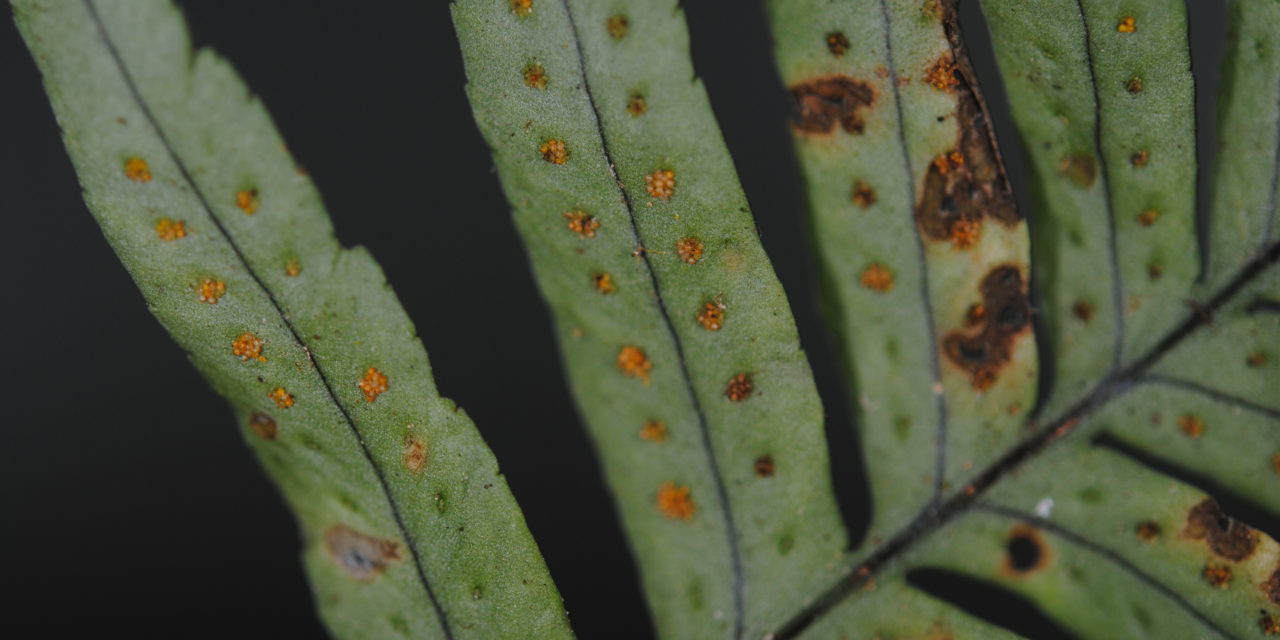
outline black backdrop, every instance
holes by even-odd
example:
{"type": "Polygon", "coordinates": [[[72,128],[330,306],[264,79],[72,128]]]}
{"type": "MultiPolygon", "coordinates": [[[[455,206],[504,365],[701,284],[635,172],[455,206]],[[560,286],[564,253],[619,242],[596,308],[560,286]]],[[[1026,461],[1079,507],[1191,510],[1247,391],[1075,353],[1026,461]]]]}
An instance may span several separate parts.
{"type": "MultiPolygon", "coordinates": [[[[225,403],[210,391],[153,318],[86,211],[34,67],[10,20],[0,20],[0,273],[4,273],[0,353],[5,405],[0,436],[0,544],[6,593],[0,626],[29,625],[46,635],[121,630],[132,636],[323,637],[297,557],[299,538],[289,514],[243,444],[225,403]]],[[[428,347],[441,392],[465,407],[492,446],[560,587],[576,628],[586,638],[640,638],[652,636],[637,578],[586,437],[567,393],[547,317],[463,92],[463,75],[446,3],[440,0],[345,3],[187,0],[183,3],[197,44],[212,46],[230,59],[269,107],[291,148],[323,192],[343,244],[366,244],[380,261],[428,347]]],[[[754,1],[686,0],[696,66],[707,86],[774,265],[788,290],[826,407],[838,494],[855,534],[867,511],[858,454],[840,375],[817,314],[803,219],[803,195],[786,125],[787,101],[773,69],[762,8],[754,1]]],[[[1022,188],[1022,168],[974,2],[966,2],[962,12],[1015,183],[1022,188]]],[[[1211,105],[1221,45],[1220,3],[1190,1],[1202,110],[1211,105]]]]}

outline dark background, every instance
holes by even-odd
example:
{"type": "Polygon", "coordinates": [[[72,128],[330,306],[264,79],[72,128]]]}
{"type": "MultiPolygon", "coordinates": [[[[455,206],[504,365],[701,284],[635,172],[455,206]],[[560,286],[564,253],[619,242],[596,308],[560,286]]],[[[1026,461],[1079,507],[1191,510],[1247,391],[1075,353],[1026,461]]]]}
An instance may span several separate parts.
{"type": "MultiPolygon", "coordinates": [[[[6,408],[0,434],[0,539],[7,592],[1,625],[31,625],[44,635],[121,630],[132,636],[323,637],[298,560],[299,538],[291,517],[240,439],[226,404],[210,391],[151,315],[86,210],[33,64],[8,16],[0,22],[0,206],[5,224],[0,259],[4,296],[0,345],[6,408]]],[[[566,390],[545,307],[538,297],[484,143],[476,130],[463,91],[463,72],[446,3],[440,0],[351,3],[187,0],[184,6],[196,41],[228,56],[269,108],[294,154],[320,187],[344,245],[367,245],[381,263],[428,348],[441,392],[466,408],[494,450],[564,596],[580,637],[641,638],[652,635],[635,573],[590,447],[566,390]],[[463,258],[457,240],[483,228],[488,254],[463,258]]],[[[763,10],[757,2],[686,0],[696,68],[704,78],[770,255],[792,301],[826,407],[837,489],[855,539],[867,514],[865,485],[840,373],[817,314],[803,218],[803,195],[786,125],[788,105],[771,60],[763,10]]],[[[1208,142],[1224,20],[1220,3],[1189,0],[1200,96],[1202,142],[1208,142]]],[[[1012,134],[975,2],[963,6],[964,23],[1018,192],[1025,193],[1018,143],[1012,134]]]]}

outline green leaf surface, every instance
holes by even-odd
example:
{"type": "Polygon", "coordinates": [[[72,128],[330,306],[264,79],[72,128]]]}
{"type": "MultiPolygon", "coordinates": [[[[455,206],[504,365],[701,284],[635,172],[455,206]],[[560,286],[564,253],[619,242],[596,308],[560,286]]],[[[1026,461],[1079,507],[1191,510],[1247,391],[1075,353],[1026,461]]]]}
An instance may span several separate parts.
{"type": "Polygon", "coordinates": [[[687,30],[676,1],[630,2],[535,0],[531,3],[467,0],[453,4],[476,120],[489,143],[540,288],[550,306],[575,397],[594,440],[635,554],[658,630],[666,638],[759,637],[805,603],[807,583],[834,579],[845,537],[831,492],[822,411],[783,291],[765,255],[704,91],[689,62],[687,30]]]}
{"type": "Polygon", "coordinates": [[[492,455],[465,414],[436,392],[425,351],[378,266],[363,249],[341,249],[313,184],[293,162],[264,109],[225,62],[207,50],[193,53],[180,13],[166,0],[14,1],[17,23],[41,70],[89,208],[140,289],[149,307],[212,385],[229,401],[253,448],[297,515],[304,537],[304,558],[321,616],[338,637],[569,637],[563,605],[492,455]]]}

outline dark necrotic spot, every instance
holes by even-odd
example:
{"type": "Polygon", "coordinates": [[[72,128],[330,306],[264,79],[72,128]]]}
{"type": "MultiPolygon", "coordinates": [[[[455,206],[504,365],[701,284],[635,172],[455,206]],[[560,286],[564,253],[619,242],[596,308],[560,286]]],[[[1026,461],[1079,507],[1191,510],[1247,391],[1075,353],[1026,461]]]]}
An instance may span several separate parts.
{"type": "Polygon", "coordinates": [[[1191,508],[1188,513],[1186,526],[1183,531],[1183,535],[1189,538],[1205,541],[1212,552],[1216,555],[1229,560],[1238,562],[1250,556],[1257,546],[1258,536],[1257,532],[1248,526],[1225,515],[1212,498],[1207,498],[1191,508]]]}
{"type": "Polygon", "coordinates": [[[943,339],[943,351],[949,361],[968,372],[975,388],[983,389],[993,383],[999,370],[1010,361],[1014,341],[1030,324],[1030,311],[1025,283],[1021,270],[1016,266],[1007,264],[994,267],[983,280],[979,287],[982,297],[981,314],[966,314],[966,328],[949,332],[943,339]]]}
{"type": "Polygon", "coordinates": [[[1279,565],[1266,581],[1263,582],[1262,587],[1263,591],[1272,603],[1280,606],[1280,567],[1279,565]]]}
{"type": "Polygon", "coordinates": [[[266,440],[275,440],[277,436],[278,430],[276,421],[269,415],[263,412],[256,412],[249,418],[249,428],[256,434],[266,440]]]}
{"type": "Polygon", "coordinates": [[[391,562],[399,560],[397,543],[364,535],[344,525],[335,525],[326,530],[324,538],[331,559],[352,579],[362,582],[369,582],[378,574],[384,571],[391,562]]]}
{"type": "Polygon", "coordinates": [[[862,111],[873,106],[876,100],[876,91],[869,83],[842,75],[834,75],[813,79],[793,85],[790,90],[793,101],[793,125],[797,132],[808,134],[832,134],[838,126],[851,134],[861,134],[866,126],[862,111]]]}
{"type": "Polygon", "coordinates": [[[1010,567],[1016,572],[1024,573],[1036,567],[1041,557],[1041,550],[1038,542],[1028,534],[1018,533],[1010,538],[1006,545],[1006,551],[1010,567]]]}

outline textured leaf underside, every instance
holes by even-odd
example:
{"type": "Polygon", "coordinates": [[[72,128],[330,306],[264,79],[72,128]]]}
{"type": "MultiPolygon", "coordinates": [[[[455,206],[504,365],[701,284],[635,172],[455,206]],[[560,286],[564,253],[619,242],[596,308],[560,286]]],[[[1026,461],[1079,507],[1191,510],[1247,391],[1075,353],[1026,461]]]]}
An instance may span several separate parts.
{"type": "Polygon", "coordinates": [[[597,447],[633,549],[660,635],[668,638],[760,637],[804,604],[813,586],[834,580],[845,538],[831,491],[821,408],[784,294],[763,251],[702,85],[694,76],[682,12],[674,0],[648,2],[536,0],[532,3],[467,0],[453,4],[477,122],[493,153],[540,288],[552,310],[573,393],[597,447]]]}
{"type": "Polygon", "coordinates": [[[15,0],[16,21],[38,63],[91,211],[157,317],[214,387],[230,402],[253,448],[297,515],[304,537],[304,560],[322,617],[336,636],[347,638],[431,637],[488,638],[513,635],[546,638],[570,636],[560,599],[494,460],[469,419],[435,389],[425,351],[379,268],[365,250],[340,248],[314,186],[293,162],[265,111],[225,62],[206,50],[193,55],[181,16],[168,0],[38,2],[15,0]]]}
{"type": "MultiPolygon", "coordinates": [[[[771,3],[780,70],[791,88],[834,72],[867,81],[878,89],[861,131],[813,135],[797,109],[797,149],[809,183],[812,215],[836,328],[848,345],[872,476],[875,511],[869,550],[852,554],[862,564],[783,628],[779,637],[912,633],[921,623],[914,615],[886,616],[883,591],[916,603],[935,601],[903,584],[922,571],[942,570],[997,585],[1030,601],[1063,628],[1086,637],[1252,637],[1280,633],[1280,548],[1270,536],[1224,513],[1212,495],[1270,526],[1280,514],[1280,336],[1278,248],[1274,235],[1280,138],[1280,4],[1235,1],[1220,128],[1222,136],[1206,242],[1196,239],[1194,109],[1184,9],[1181,3],[1092,1],[1043,3],[983,0],[996,53],[1033,171],[1033,236],[1042,338],[1055,364],[1039,407],[1021,414],[983,464],[964,466],[929,509],[926,494],[882,461],[918,458],[933,442],[914,442],[878,411],[930,354],[885,384],[862,360],[899,343],[894,333],[921,328],[864,302],[874,298],[855,278],[868,261],[906,253],[916,231],[925,243],[923,270],[905,273],[930,284],[974,266],[931,247],[919,204],[928,195],[916,188],[914,202],[879,189],[871,206],[856,197],[860,180],[920,185],[920,171],[898,178],[885,141],[901,135],[908,150],[923,136],[910,115],[951,117],[919,96],[949,81],[918,88],[922,51],[939,51],[938,39],[902,39],[912,29],[954,29],[951,3],[771,3]],[[899,115],[876,113],[892,85],[899,115]],[[895,240],[877,237],[889,223],[902,225],[895,240]],[[844,52],[830,46],[837,32],[850,43],[844,52]]],[[[958,637],[987,637],[996,631],[954,609],[921,604],[932,627],[958,637]]],[[[948,451],[954,446],[963,389],[943,384],[948,451]]],[[[932,298],[933,323],[943,332],[951,320],[932,298]]],[[[945,382],[946,339],[933,343],[945,382]]],[[[957,87],[973,82],[959,59],[957,87]]]]}

